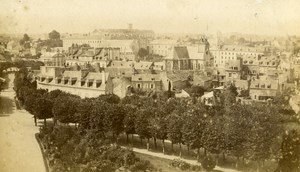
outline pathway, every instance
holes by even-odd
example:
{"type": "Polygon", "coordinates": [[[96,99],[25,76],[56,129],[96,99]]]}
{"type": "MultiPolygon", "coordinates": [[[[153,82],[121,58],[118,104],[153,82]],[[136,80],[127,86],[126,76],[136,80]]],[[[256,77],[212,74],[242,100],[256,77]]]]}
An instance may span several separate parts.
{"type": "Polygon", "coordinates": [[[38,127],[34,126],[32,115],[24,110],[16,110],[13,98],[15,95],[14,90],[10,89],[1,92],[0,97],[0,172],[44,172],[45,168],[40,148],[35,138],[35,135],[38,131],[38,127]]]}
{"type": "MultiPolygon", "coordinates": [[[[133,151],[139,153],[149,155],[156,157],[172,160],[174,159],[178,159],[179,158],[178,156],[170,155],[165,155],[162,153],[158,153],[145,150],[147,149],[132,148],[133,151]]],[[[215,170],[226,172],[239,172],[236,170],[232,169],[224,168],[217,166],[216,165],[215,170]]],[[[190,164],[195,165],[200,165],[200,163],[195,160],[180,159],[190,164]]],[[[125,148],[127,147],[122,147],[125,148]]]]}

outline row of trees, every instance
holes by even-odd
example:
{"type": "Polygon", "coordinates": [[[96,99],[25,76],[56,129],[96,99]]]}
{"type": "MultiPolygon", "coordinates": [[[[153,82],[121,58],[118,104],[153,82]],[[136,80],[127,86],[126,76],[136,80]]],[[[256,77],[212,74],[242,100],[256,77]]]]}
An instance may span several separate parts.
{"type": "Polygon", "coordinates": [[[156,147],[157,138],[162,141],[162,151],[165,152],[165,148],[164,143],[166,139],[170,140],[174,144],[178,144],[180,148],[184,145],[191,149],[196,149],[198,159],[200,159],[199,150],[202,148],[208,153],[216,155],[223,154],[223,159],[226,155],[232,155],[237,157],[238,161],[244,162],[244,160],[256,161],[259,166],[263,165],[264,161],[271,159],[279,159],[280,155],[280,147],[282,128],[282,105],[278,99],[278,104],[261,104],[243,105],[235,102],[236,90],[233,86],[228,87],[221,96],[221,102],[218,106],[212,107],[204,106],[201,102],[196,99],[182,99],[162,97],[141,97],[136,95],[127,97],[121,100],[115,95],[102,95],[96,98],[89,98],[81,99],[80,97],[57,90],[49,92],[45,90],[37,90],[27,84],[18,89],[17,96],[20,101],[29,112],[39,119],[53,118],[56,125],[57,122],[66,124],[75,123],[78,129],[83,132],[91,130],[96,131],[106,137],[111,137],[116,143],[121,133],[125,133],[129,140],[129,135],[138,134],[141,139],[147,139],[147,149],[149,149],[149,140],[153,139],[156,147]]]}

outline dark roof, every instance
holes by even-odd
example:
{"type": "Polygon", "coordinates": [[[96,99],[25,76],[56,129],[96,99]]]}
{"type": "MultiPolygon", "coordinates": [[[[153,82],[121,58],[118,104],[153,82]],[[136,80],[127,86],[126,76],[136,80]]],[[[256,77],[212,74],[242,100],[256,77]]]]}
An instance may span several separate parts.
{"type": "Polygon", "coordinates": [[[187,48],[188,47],[183,46],[185,47],[174,47],[174,51],[176,54],[179,60],[180,59],[188,59],[189,58],[189,54],[187,48]]]}

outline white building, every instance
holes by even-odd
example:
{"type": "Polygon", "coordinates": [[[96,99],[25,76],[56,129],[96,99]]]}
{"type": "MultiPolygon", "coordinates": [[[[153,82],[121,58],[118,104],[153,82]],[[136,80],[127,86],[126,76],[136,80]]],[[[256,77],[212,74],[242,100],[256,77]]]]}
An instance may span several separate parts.
{"type": "Polygon", "coordinates": [[[237,60],[238,58],[239,57],[243,57],[242,58],[246,56],[247,58],[251,57],[258,58],[259,55],[263,55],[264,53],[264,51],[260,48],[243,46],[235,45],[223,45],[225,46],[211,48],[210,50],[214,57],[214,67],[219,68],[225,68],[225,64],[230,60],[237,60]]]}
{"type": "Polygon", "coordinates": [[[150,42],[149,47],[149,54],[154,54],[162,56],[166,56],[170,54],[171,52],[172,54],[172,48],[177,45],[178,45],[176,40],[164,39],[158,39],[156,40],[152,40],[154,41],[150,42]]]}
{"type": "Polygon", "coordinates": [[[78,45],[78,46],[86,44],[90,46],[90,47],[99,48],[120,48],[120,56],[125,60],[134,60],[137,55],[139,48],[138,42],[135,40],[104,40],[100,38],[102,37],[92,36],[78,36],[74,37],[67,37],[63,39],[63,49],[67,51],[70,47],[78,45]]]}

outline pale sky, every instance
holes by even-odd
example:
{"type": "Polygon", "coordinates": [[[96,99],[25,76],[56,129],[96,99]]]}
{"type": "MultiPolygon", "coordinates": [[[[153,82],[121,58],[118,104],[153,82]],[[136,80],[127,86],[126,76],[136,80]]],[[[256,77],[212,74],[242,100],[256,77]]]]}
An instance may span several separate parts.
{"type": "Polygon", "coordinates": [[[132,23],[134,28],[139,29],[151,29],[158,33],[164,33],[168,32],[173,33],[216,33],[217,31],[226,32],[236,32],[261,34],[300,35],[300,4],[299,0],[0,0],[0,33],[48,33],[54,29],[62,33],[86,33],[101,28],[127,28],[127,23],[132,23]]]}

